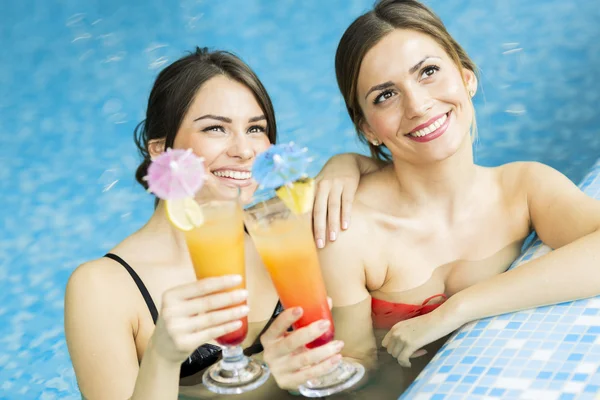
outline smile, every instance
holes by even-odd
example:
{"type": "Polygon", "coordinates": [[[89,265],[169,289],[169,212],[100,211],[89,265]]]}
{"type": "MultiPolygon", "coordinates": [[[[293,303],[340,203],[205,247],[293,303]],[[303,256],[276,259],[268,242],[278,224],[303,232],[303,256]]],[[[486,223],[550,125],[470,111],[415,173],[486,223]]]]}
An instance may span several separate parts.
{"type": "Polygon", "coordinates": [[[443,134],[446,130],[449,124],[450,116],[451,112],[442,115],[434,118],[426,123],[419,126],[409,133],[404,135],[411,139],[418,142],[427,142],[437,138],[443,134]]]}
{"type": "Polygon", "coordinates": [[[252,175],[250,171],[223,170],[217,170],[212,172],[214,175],[220,178],[224,178],[243,181],[247,180],[252,178],[252,175]]]}

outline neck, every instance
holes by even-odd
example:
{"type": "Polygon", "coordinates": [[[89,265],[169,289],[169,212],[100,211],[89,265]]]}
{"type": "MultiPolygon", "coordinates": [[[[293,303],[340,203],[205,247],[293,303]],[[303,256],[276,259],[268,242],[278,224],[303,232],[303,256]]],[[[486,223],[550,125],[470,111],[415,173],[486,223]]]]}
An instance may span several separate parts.
{"type": "Polygon", "coordinates": [[[468,134],[455,154],[443,160],[434,163],[417,165],[404,162],[394,159],[393,167],[395,176],[399,183],[403,196],[416,205],[441,210],[447,214],[453,214],[469,202],[476,181],[478,169],[474,163],[470,137],[468,134]]]}
{"type": "Polygon", "coordinates": [[[147,233],[152,235],[154,240],[161,241],[156,245],[168,250],[166,252],[173,252],[172,256],[175,257],[182,254],[187,254],[187,246],[183,232],[174,227],[170,222],[167,217],[164,202],[160,200],[153,214],[142,230],[147,233]]]}

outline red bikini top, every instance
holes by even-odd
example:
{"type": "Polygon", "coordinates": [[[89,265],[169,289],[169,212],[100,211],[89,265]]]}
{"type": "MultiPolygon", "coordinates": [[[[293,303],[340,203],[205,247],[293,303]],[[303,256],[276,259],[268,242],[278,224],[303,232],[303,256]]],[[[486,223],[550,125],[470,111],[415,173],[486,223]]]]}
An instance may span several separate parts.
{"type": "Polygon", "coordinates": [[[376,329],[390,329],[397,323],[421,315],[426,314],[434,310],[442,304],[448,297],[444,294],[437,294],[425,299],[421,305],[406,304],[400,303],[394,303],[383,300],[372,298],[372,320],[373,324],[376,329]],[[443,301],[439,303],[428,304],[431,300],[442,297],[443,301]]]}

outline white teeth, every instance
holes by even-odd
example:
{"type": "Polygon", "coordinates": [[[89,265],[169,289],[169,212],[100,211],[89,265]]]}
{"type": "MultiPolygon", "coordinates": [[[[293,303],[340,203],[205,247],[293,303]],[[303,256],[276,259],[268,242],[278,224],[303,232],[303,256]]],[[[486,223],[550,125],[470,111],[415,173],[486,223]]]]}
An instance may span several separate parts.
{"type": "Polygon", "coordinates": [[[427,135],[431,133],[437,129],[445,122],[447,118],[447,114],[444,114],[439,118],[428,126],[424,128],[410,134],[412,136],[417,137],[421,137],[427,135]]]}
{"type": "Polygon", "coordinates": [[[251,172],[247,171],[242,171],[224,170],[221,170],[217,171],[213,171],[213,174],[218,177],[222,177],[234,179],[239,180],[243,180],[250,179],[252,175],[251,172]]]}

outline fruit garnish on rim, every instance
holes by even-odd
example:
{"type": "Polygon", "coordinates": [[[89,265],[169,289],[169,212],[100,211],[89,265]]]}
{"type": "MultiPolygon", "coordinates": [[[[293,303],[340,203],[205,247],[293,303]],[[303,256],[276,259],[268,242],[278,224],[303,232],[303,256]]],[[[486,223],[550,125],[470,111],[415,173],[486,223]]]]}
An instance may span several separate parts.
{"type": "Polygon", "coordinates": [[[166,214],[170,222],[177,228],[184,231],[188,231],[202,224],[204,219],[201,208],[194,199],[195,194],[201,189],[205,181],[205,171],[203,159],[195,155],[191,149],[185,150],[176,150],[168,149],[153,160],[148,169],[148,173],[144,178],[148,183],[148,191],[165,201],[166,214]]]}
{"type": "Polygon", "coordinates": [[[308,154],[308,149],[299,147],[292,142],[285,144],[272,145],[268,150],[257,157],[252,169],[252,175],[259,184],[261,189],[275,189],[275,193],[288,208],[295,214],[303,214],[312,208],[314,196],[314,181],[307,176],[307,169],[312,159],[308,154]]]}
{"type": "Polygon", "coordinates": [[[308,212],[312,209],[314,196],[314,180],[309,178],[304,178],[280,187],[276,189],[276,194],[291,211],[296,214],[302,214],[308,212]]]}

